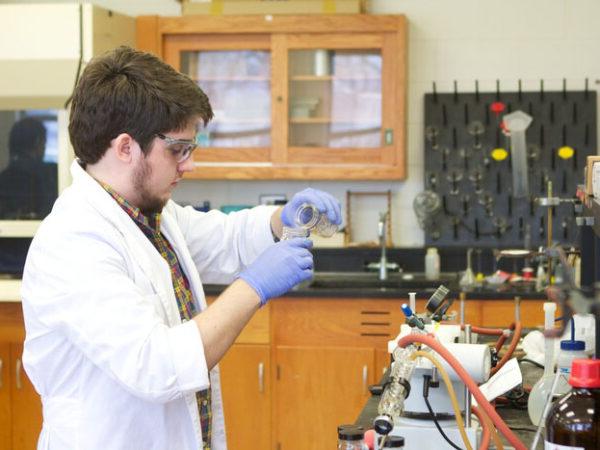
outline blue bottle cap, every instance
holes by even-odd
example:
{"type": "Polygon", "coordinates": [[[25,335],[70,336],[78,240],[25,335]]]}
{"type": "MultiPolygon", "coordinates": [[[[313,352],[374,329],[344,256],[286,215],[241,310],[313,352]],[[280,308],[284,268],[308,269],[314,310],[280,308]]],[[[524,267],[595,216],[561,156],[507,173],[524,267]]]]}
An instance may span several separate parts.
{"type": "Polygon", "coordinates": [[[585,343],[584,341],[576,340],[562,340],[560,344],[560,349],[563,350],[580,351],[585,350],[585,343]]]}

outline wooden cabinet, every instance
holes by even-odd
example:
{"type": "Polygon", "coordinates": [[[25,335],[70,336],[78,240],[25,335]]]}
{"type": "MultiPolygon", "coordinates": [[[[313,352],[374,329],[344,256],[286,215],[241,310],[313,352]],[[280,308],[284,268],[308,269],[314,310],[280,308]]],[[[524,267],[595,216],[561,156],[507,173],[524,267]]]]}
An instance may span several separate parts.
{"type": "Polygon", "coordinates": [[[269,449],[271,440],[271,414],[270,349],[268,345],[234,344],[220,363],[224,410],[227,435],[228,447],[237,450],[269,449]]]}
{"type": "Polygon", "coordinates": [[[271,303],[274,352],[274,420],[276,449],[281,450],[327,450],[335,447],[337,440],[336,430],[338,425],[355,421],[369,396],[368,386],[378,381],[386,363],[385,351],[388,341],[398,334],[401,314],[397,303],[383,300],[340,299],[322,298],[287,298],[271,303]]]}
{"type": "Polygon", "coordinates": [[[375,383],[376,377],[374,372],[375,362],[374,349],[354,347],[303,347],[277,346],[275,352],[277,362],[274,400],[276,438],[277,448],[283,450],[327,450],[336,448],[337,442],[337,425],[354,422],[369,397],[368,385],[375,383]]]}
{"type": "Polygon", "coordinates": [[[174,67],[190,76],[209,96],[215,115],[208,127],[199,134],[200,151],[195,152],[196,171],[191,174],[192,178],[221,179],[405,179],[406,34],[407,26],[405,16],[333,15],[329,16],[229,16],[225,17],[191,16],[174,18],[138,17],[137,42],[140,49],[154,52],[174,67]]]}
{"type": "MultiPolygon", "coordinates": [[[[219,364],[220,369],[223,403],[228,447],[237,450],[252,450],[263,449],[267,450],[271,448],[272,420],[272,388],[271,375],[272,371],[270,337],[270,305],[266,305],[257,312],[243,330],[219,364]]],[[[215,298],[210,296],[206,301],[211,304],[215,298]]]]}
{"type": "Polygon", "coordinates": [[[10,371],[10,345],[6,342],[0,342],[0,449],[11,449],[12,429],[12,415],[11,410],[12,408],[10,386],[11,388],[11,383],[9,379],[10,371]]]}
{"type": "Polygon", "coordinates": [[[24,333],[23,321],[20,303],[0,303],[0,445],[1,449],[35,450],[42,425],[42,412],[41,401],[38,395],[23,369],[22,360],[24,333]]]}

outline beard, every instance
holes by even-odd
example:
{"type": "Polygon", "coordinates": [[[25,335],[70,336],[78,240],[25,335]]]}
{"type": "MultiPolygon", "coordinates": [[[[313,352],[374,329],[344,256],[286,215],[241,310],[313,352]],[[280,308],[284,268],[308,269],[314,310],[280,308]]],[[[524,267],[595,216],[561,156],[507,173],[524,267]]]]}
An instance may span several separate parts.
{"type": "Polygon", "coordinates": [[[132,175],[133,180],[133,185],[138,196],[138,204],[136,205],[144,215],[148,215],[156,213],[161,213],[168,200],[162,199],[153,194],[148,187],[149,180],[153,170],[144,158],[139,164],[132,175]]]}

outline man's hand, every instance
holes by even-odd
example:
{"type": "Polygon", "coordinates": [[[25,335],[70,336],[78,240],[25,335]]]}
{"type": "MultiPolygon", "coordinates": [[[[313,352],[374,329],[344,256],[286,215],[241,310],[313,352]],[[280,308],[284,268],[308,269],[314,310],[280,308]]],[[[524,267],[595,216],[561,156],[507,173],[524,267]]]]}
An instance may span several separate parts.
{"type": "Polygon", "coordinates": [[[315,206],[320,213],[325,213],[332,224],[340,225],[342,220],[341,209],[340,203],[331,195],[325,192],[309,188],[295,194],[292,198],[283,208],[281,215],[282,224],[288,227],[295,227],[295,216],[298,209],[304,204],[311,204],[315,206]]]}
{"type": "Polygon", "coordinates": [[[260,297],[262,307],[270,298],[281,296],[296,285],[311,278],[313,274],[313,257],[310,251],[312,243],[309,239],[297,238],[277,243],[267,248],[239,277],[252,287],[260,297]]]}

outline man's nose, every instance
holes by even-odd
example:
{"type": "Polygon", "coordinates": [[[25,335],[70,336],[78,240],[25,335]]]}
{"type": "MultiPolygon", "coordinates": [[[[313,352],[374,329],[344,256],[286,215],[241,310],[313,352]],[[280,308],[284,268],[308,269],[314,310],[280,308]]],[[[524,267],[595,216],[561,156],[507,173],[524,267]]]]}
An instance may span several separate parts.
{"type": "Polygon", "coordinates": [[[193,155],[189,155],[191,156],[184,161],[180,163],[178,167],[181,173],[182,172],[189,172],[193,171],[195,166],[194,165],[193,155]]]}

